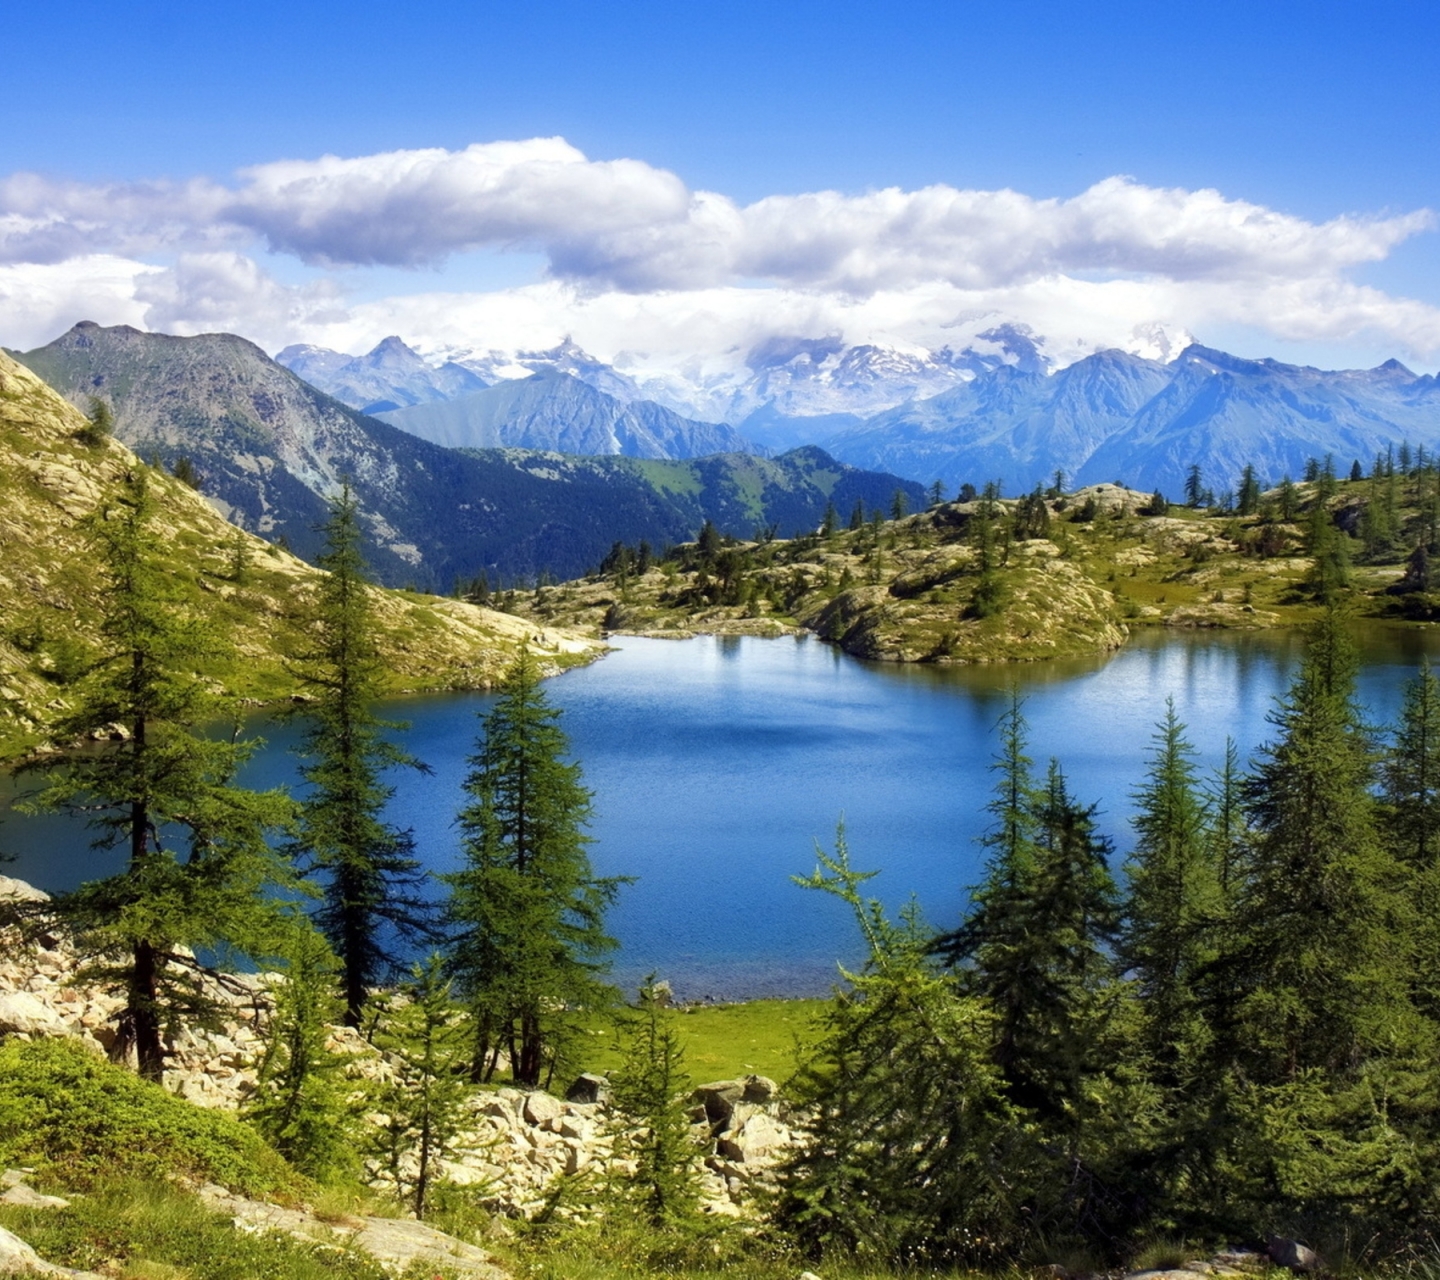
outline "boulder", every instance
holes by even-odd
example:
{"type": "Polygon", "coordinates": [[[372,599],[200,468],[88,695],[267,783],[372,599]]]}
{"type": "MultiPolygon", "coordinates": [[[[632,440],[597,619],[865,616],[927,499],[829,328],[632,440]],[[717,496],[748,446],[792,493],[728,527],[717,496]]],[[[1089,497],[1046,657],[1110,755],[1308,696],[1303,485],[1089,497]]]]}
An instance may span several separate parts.
{"type": "Polygon", "coordinates": [[[769,1103],[779,1090],[775,1081],[763,1076],[752,1074],[744,1077],[742,1081],[743,1086],[742,1101],[750,1104],[763,1105],[769,1103]]]}
{"type": "Polygon", "coordinates": [[[744,1081],[731,1079],[711,1082],[698,1086],[691,1095],[691,1101],[703,1106],[709,1123],[719,1129],[727,1128],[736,1106],[741,1100],[745,1090],[744,1081]]]}
{"type": "Polygon", "coordinates": [[[755,1112],[736,1128],[725,1134],[718,1140],[717,1149],[721,1156],[739,1163],[752,1163],[770,1158],[790,1143],[790,1133],[764,1112],[755,1112]]]}
{"type": "Polygon", "coordinates": [[[46,1195],[38,1192],[24,1183],[19,1183],[9,1187],[0,1197],[0,1203],[27,1208],[66,1208],[70,1202],[62,1197],[46,1195]]]}
{"type": "Polygon", "coordinates": [[[1314,1251],[1295,1240],[1271,1236],[1267,1241],[1266,1254],[1275,1264],[1300,1273],[1314,1272],[1319,1269],[1319,1259],[1314,1251]]]}
{"type": "Polygon", "coordinates": [[[0,899],[39,902],[50,901],[50,895],[21,880],[12,877],[0,876],[0,899]]]}
{"type": "Polygon", "coordinates": [[[0,1033],[33,1036],[60,1036],[68,1033],[67,1024],[36,996],[22,991],[0,992],[0,1033]]]}
{"type": "Polygon", "coordinates": [[[30,1246],[7,1230],[0,1228],[0,1274],[8,1276],[41,1276],[87,1278],[87,1280],[102,1280],[94,1273],[77,1271],[45,1262],[30,1246]]]}
{"type": "Polygon", "coordinates": [[[608,1100],[610,1089],[608,1079],[602,1075],[587,1072],[580,1075],[566,1092],[566,1100],[573,1103],[588,1104],[602,1103],[608,1100]]]}
{"type": "Polygon", "coordinates": [[[559,1118],[563,1112],[563,1104],[551,1095],[542,1091],[535,1091],[526,1095],[523,1114],[527,1122],[533,1125],[540,1126],[559,1118]]]}

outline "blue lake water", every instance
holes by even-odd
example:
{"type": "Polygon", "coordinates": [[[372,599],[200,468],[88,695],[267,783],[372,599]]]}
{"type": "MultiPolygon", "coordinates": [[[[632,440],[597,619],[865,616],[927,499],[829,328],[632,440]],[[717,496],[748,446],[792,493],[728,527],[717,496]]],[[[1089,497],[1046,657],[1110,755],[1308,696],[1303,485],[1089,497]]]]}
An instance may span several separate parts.
{"type": "MultiPolygon", "coordinates": [[[[629,986],[653,969],[687,999],[823,993],[836,978],[836,963],[859,960],[853,925],[841,904],[790,882],[813,869],[815,841],[829,845],[843,813],[854,865],[881,871],[869,887],[894,908],[914,894],[931,923],[953,924],[981,870],[977,838],[985,828],[996,727],[1014,683],[1023,695],[1037,769],[1057,756],[1078,799],[1100,804],[1101,824],[1122,857],[1129,844],[1130,793],[1138,784],[1165,699],[1171,696],[1206,769],[1220,763],[1228,735],[1248,754],[1269,735],[1266,717],[1293,674],[1301,642],[1286,635],[1144,632],[1115,655],[1075,661],[949,669],[863,664],[814,639],[699,638],[672,642],[621,637],[610,656],[546,683],[595,797],[592,857],[599,874],[634,875],[608,919],[621,944],[614,976],[629,986]]],[[[413,829],[422,859],[437,872],[458,865],[453,819],[487,695],[454,695],[396,701],[385,713],[411,723],[403,744],[434,769],[430,775],[397,772],[391,819],[413,829]]],[[[54,890],[109,871],[119,862],[88,851],[88,834],[74,820],[7,813],[0,827],[0,847],[19,855],[5,871],[54,890]]],[[[1394,717],[1403,683],[1439,644],[1432,630],[1367,628],[1361,700],[1377,723],[1394,717]]],[[[252,786],[294,784],[296,726],[257,719],[251,727],[268,740],[243,781],[252,786]]],[[[0,778],[0,807],[17,784],[0,778]]]]}

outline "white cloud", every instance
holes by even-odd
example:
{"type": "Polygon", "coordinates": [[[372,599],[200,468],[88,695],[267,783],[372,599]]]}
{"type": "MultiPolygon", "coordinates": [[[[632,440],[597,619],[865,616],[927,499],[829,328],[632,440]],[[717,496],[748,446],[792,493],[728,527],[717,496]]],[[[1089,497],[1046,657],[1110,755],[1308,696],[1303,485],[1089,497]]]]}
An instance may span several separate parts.
{"type": "Polygon", "coordinates": [[[183,335],[205,332],[236,332],[274,348],[285,344],[291,334],[308,326],[321,325],[345,318],[336,286],[325,279],[300,287],[282,285],[263,271],[253,259],[231,252],[181,254],[174,266],[138,278],[134,298],[145,306],[144,325],[151,330],[183,335]]]}
{"type": "Polygon", "coordinates": [[[86,255],[55,264],[0,264],[0,344],[21,351],[49,341],[78,321],[86,318],[105,325],[128,324],[143,328],[145,306],[135,297],[138,284],[157,269],[135,261],[108,255],[86,255]]]}
{"type": "Polygon", "coordinates": [[[353,350],[395,331],[432,348],[547,346],[568,333],[601,356],[629,350],[642,362],[731,361],[771,333],[843,333],[848,340],[940,345],[1005,318],[1028,323],[1062,360],[1106,344],[1143,346],[1150,326],[1204,333],[1207,326],[1244,323],[1289,340],[1345,342],[1365,337],[1421,359],[1440,356],[1440,310],[1358,285],[1348,274],[1436,224],[1429,210],[1390,216],[1348,214],[1318,223],[1208,190],[1161,189],[1116,176],[1065,200],[949,187],[772,196],[743,207],[721,194],[690,190],[676,174],[633,160],[594,161],[560,138],[266,163],[238,173],[233,182],[72,184],[21,173],[0,180],[1,341],[27,341],[46,319],[115,318],[180,333],[231,327],[273,347],[300,338],[353,350]],[[416,293],[345,308],[335,279],[289,287],[269,278],[246,253],[261,245],[321,268],[436,265],[478,248],[539,251],[548,263],[548,283],[484,294],[416,293]]]}

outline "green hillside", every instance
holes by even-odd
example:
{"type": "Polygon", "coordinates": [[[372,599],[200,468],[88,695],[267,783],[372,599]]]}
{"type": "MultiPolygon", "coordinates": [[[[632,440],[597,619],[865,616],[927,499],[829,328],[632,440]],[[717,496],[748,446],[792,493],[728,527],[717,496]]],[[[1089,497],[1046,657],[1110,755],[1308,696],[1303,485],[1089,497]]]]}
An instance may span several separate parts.
{"type": "MultiPolygon", "coordinates": [[[[114,439],[85,443],[86,418],[28,370],[0,354],[0,749],[9,750],[37,741],[48,714],[66,707],[69,686],[89,660],[98,615],[93,564],[83,524],[126,470],[144,464],[114,439]]],[[[317,570],[276,547],[229,525],[198,493],[164,472],[156,471],[152,482],[162,504],[161,535],[171,544],[173,573],[196,609],[230,640],[231,652],[207,659],[205,673],[237,696],[268,701],[296,691],[283,659],[302,646],[317,570]]],[[[393,692],[489,685],[506,666],[520,641],[535,630],[518,619],[452,600],[376,589],[375,598],[393,692]]],[[[547,633],[541,643],[553,662],[576,660],[586,646],[570,637],[547,633]]]]}
{"type": "Polygon", "coordinates": [[[1427,566],[1436,535],[1437,472],[1428,466],[1344,482],[1319,478],[1260,496],[1252,512],[1155,506],[1153,496],[1108,485],[1018,499],[943,504],[914,515],[785,540],[717,540],[709,549],[693,543],[665,562],[640,563],[635,548],[615,547],[600,574],[516,598],[513,606],[538,621],[603,631],[673,634],[696,630],[770,634],[797,627],[810,630],[862,658],[901,662],[957,663],[1040,659],[1116,648],[1135,626],[1266,628],[1303,624],[1317,617],[1326,594],[1343,596],[1356,615],[1416,619],[1440,617],[1440,596],[1427,566]]]}

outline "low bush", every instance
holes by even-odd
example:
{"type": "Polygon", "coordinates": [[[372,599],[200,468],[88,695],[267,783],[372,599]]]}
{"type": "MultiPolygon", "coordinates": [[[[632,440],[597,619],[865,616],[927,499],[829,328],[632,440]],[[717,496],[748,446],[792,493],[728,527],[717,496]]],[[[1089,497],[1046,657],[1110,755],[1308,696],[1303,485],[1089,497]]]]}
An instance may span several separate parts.
{"type": "Polygon", "coordinates": [[[35,1167],[66,1190],[81,1190],[117,1176],[161,1180],[184,1179],[216,1182],[247,1195],[296,1197],[307,1188],[305,1182],[251,1130],[230,1115],[196,1106],[106,1061],[73,1040],[49,1040],[32,1043],[12,1042],[0,1047],[0,1163],[35,1167]]]}

